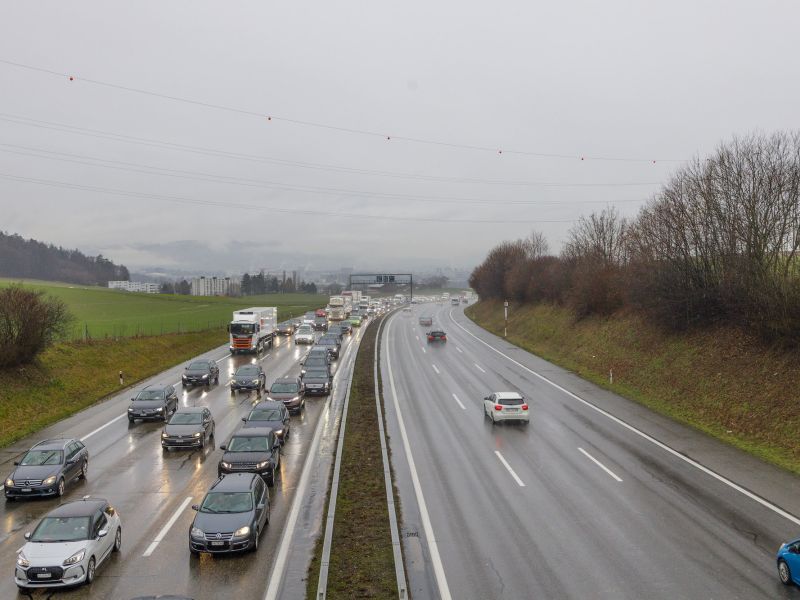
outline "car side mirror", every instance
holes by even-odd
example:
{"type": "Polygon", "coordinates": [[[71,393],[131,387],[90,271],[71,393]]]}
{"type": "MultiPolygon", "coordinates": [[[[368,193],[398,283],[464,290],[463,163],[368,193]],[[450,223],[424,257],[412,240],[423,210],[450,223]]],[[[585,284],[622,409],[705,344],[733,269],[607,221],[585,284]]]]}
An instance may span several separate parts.
{"type": "Polygon", "coordinates": [[[132,397],[130,400],[131,400],[131,402],[135,401],[135,398],[132,397]]]}
{"type": "Polygon", "coordinates": [[[247,422],[247,418],[245,417],[244,416],[241,420],[244,422],[247,422]]]}
{"type": "Polygon", "coordinates": [[[280,446],[280,440],[277,440],[277,438],[273,445],[273,449],[278,449],[280,446]]]}
{"type": "Polygon", "coordinates": [[[19,465],[19,461],[14,461],[13,464],[14,466],[18,466],[19,465]]]}
{"type": "Polygon", "coordinates": [[[266,505],[264,504],[266,503],[260,503],[257,505],[257,509],[260,510],[264,510],[266,505]]]}
{"type": "Polygon", "coordinates": [[[103,538],[104,537],[108,534],[108,530],[106,529],[100,529],[102,530],[98,531],[97,537],[99,538],[103,538]]]}
{"type": "Polygon", "coordinates": [[[224,451],[225,449],[226,451],[226,445],[220,445],[219,448],[224,451]]]}
{"type": "Polygon", "coordinates": [[[195,504],[191,506],[191,509],[195,511],[199,511],[199,505],[195,504]]]}
{"type": "Polygon", "coordinates": [[[24,535],[24,539],[26,540],[30,540],[32,533],[30,532],[26,532],[24,535]]]}
{"type": "Polygon", "coordinates": [[[484,400],[488,401],[490,399],[487,395],[487,397],[484,397],[484,400]]]}

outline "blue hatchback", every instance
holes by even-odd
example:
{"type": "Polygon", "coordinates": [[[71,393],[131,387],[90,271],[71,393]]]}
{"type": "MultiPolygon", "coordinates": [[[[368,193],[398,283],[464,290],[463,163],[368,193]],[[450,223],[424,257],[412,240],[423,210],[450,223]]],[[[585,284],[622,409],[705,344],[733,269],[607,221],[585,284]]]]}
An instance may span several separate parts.
{"type": "Polygon", "coordinates": [[[789,586],[793,583],[800,585],[800,539],[792,541],[782,544],[777,553],[777,564],[779,577],[782,583],[789,586]]]}

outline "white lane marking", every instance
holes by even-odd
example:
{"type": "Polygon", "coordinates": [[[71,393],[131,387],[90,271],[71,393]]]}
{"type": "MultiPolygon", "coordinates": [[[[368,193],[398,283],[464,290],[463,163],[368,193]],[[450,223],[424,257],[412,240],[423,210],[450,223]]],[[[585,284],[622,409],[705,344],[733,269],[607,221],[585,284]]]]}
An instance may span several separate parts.
{"type": "Polygon", "coordinates": [[[450,318],[459,328],[495,352],[526,371],[600,414],[672,455],[735,490],[766,508],[799,526],[800,519],[765,499],[735,483],[731,480],[719,474],[695,460],[685,455],[596,405],[584,399],[542,375],[527,367],[494,347],[469,331],[453,319],[451,310],[450,318]]]}
{"type": "Polygon", "coordinates": [[[421,340],[420,339],[418,335],[416,336],[415,336],[417,341],[421,340]]]}
{"type": "Polygon", "coordinates": [[[438,374],[440,374],[440,371],[435,364],[432,364],[432,367],[434,371],[438,374]]]}
{"type": "Polygon", "coordinates": [[[158,545],[164,538],[170,529],[174,524],[192,500],[192,497],[187,497],[164,526],[153,541],[148,547],[142,555],[143,557],[147,557],[151,555],[158,545]]]}
{"type": "Polygon", "coordinates": [[[413,485],[429,550],[440,597],[443,600],[450,600],[452,599],[438,548],[438,543],[433,530],[424,496],[421,487],[399,403],[391,363],[389,331],[394,323],[393,319],[386,328],[386,362],[393,402],[403,443],[409,466],[413,485]]]}
{"type": "Polygon", "coordinates": [[[486,373],[486,371],[476,363],[474,363],[474,365],[477,369],[483,373],[486,373]]]}
{"type": "Polygon", "coordinates": [[[218,363],[232,356],[231,352],[230,354],[229,352],[228,354],[224,356],[219,359],[217,359],[216,358],[215,363],[219,364],[218,363]]]}
{"type": "Polygon", "coordinates": [[[612,471],[595,458],[581,447],[577,449],[618,482],[624,481],[620,478],[612,471]]]}
{"type": "Polygon", "coordinates": [[[101,431],[115,422],[126,417],[127,413],[123,413],[109,421],[103,425],[90,432],[79,439],[82,442],[86,440],[90,437],[101,431]]]}
{"type": "Polygon", "coordinates": [[[426,353],[426,349],[425,347],[421,347],[421,350],[424,352],[422,353],[426,353]]]}
{"type": "Polygon", "coordinates": [[[494,452],[499,459],[503,465],[511,475],[520,487],[525,487],[525,483],[521,480],[503,456],[499,451],[495,450],[494,452]]]}
{"type": "Polygon", "coordinates": [[[462,349],[460,347],[456,346],[456,350],[460,353],[463,353],[462,349]]]}
{"type": "Polygon", "coordinates": [[[465,407],[458,397],[454,392],[452,395],[452,396],[458,404],[462,410],[465,410],[465,407]]]}

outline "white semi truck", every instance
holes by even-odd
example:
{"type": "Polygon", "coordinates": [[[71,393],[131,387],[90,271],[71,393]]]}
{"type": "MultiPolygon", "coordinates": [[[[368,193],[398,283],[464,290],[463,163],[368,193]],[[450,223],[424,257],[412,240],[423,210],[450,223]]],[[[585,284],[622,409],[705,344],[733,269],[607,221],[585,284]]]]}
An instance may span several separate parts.
{"type": "Polygon", "coordinates": [[[258,353],[265,349],[273,346],[277,328],[277,307],[254,307],[233,312],[233,319],[229,326],[229,347],[231,354],[243,353],[258,353]]]}
{"type": "Polygon", "coordinates": [[[340,321],[345,319],[345,300],[343,296],[330,296],[327,312],[329,320],[334,321],[340,321]]]}

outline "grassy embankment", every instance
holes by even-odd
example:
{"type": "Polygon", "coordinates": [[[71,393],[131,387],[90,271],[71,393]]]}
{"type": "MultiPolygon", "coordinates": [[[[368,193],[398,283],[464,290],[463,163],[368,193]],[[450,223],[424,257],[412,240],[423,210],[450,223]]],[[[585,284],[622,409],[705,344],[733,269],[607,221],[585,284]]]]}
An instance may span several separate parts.
{"type": "MultiPolygon", "coordinates": [[[[191,296],[132,293],[98,287],[79,286],[55,282],[29,281],[22,282],[24,286],[41,290],[64,301],[75,318],[70,330],[70,337],[81,340],[88,331],[89,338],[120,337],[195,331],[224,327],[229,321],[234,310],[255,306],[277,306],[281,309],[281,319],[296,316],[313,307],[324,306],[327,302],[327,296],[299,294],[272,294],[239,298],[219,297],[195,297],[191,296]]],[[[6,286],[18,282],[10,279],[0,279],[0,286],[6,286]]]]}
{"type": "MultiPolygon", "coordinates": [[[[593,382],[793,472],[800,473],[800,407],[795,392],[800,388],[800,357],[798,353],[767,346],[735,329],[717,328],[678,335],[667,334],[635,315],[624,314],[606,318],[592,318],[576,322],[568,310],[546,305],[509,307],[508,340],[593,382]],[[612,368],[614,384],[609,384],[609,372],[612,368]]],[[[503,332],[503,303],[482,301],[468,308],[466,314],[481,326],[499,335],[503,332]]]]}
{"type": "MultiPolygon", "coordinates": [[[[328,578],[327,598],[333,600],[359,598],[397,598],[397,591],[387,503],[374,390],[373,361],[378,325],[377,321],[370,325],[361,343],[355,364],[345,432],[328,578]]],[[[322,535],[320,535],[307,580],[307,598],[315,599],[322,549],[322,535]]]]}
{"type": "Polygon", "coordinates": [[[37,283],[35,287],[48,291],[64,290],[63,294],[54,293],[64,299],[71,311],[88,318],[98,310],[91,327],[105,327],[108,334],[128,328],[128,336],[136,333],[129,325],[140,318],[149,316],[152,322],[163,323],[165,331],[186,330],[192,314],[194,328],[203,330],[150,336],[91,339],[61,342],[46,350],[34,364],[0,371],[0,446],[4,446],[78,411],[119,390],[118,371],[124,371],[126,385],[131,385],[226,342],[227,334],[222,324],[206,330],[206,317],[213,313],[223,323],[229,323],[233,310],[250,306],[277,306],[280,320],[324,305],[324,296],[286,294],[241,298],[195,298],[125,293],[93,288],[71,288],[57,284],[37,283]]]}

